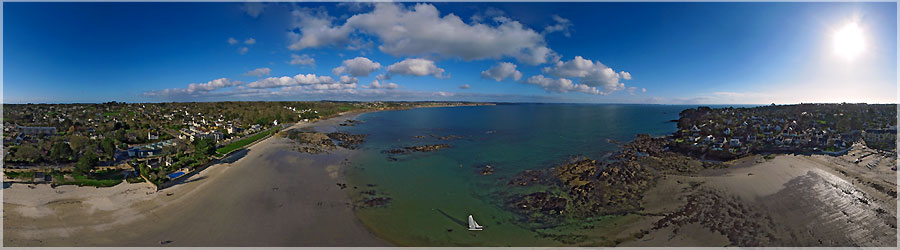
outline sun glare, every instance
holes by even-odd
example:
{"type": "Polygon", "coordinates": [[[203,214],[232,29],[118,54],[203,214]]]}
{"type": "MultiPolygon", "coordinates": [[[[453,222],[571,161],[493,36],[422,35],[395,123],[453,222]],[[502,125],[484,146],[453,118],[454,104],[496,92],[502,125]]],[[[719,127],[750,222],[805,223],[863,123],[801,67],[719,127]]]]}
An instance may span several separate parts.
{"type": "Polygon", "coordinates": [[[854,21],[844,26],[834,34],[834,52],[839,56],[849,60],[853,60],[863,52],[864,48],[864,40],[862,31],[854,21]]]}

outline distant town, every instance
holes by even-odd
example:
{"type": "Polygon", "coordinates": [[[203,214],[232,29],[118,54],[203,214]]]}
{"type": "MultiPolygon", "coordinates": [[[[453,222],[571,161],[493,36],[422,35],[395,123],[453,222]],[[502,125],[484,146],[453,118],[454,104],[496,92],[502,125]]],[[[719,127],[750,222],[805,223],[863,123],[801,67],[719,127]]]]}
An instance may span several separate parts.
{"type": "Polygon", "coordinates": [[[731,159],[754,153],[824,153],[837,155],[846,152],[855,142],[863,142],[870,148],[891,152],[896,156],[897,130],[897,105],[843,104],[801,104],[799,105],[775,105],[750,108],[736,108],[712,109],[703,107],[684,110],[680,115],[678,122],[679,131],[674,134],[677,149],[687,152],[693,155],[716,159],[731,159]]]}
{"type": "Polygon", "coordinates": [[[399,109],[427,106],[470,105],[468,103],[428,102],[216,102],[194,103],[130,103],[112,102],[97,104],[4,104],[3,130],[4,182],[49,183],[57,185],[114,186],[124,179],[130,182],[148,182],[158,187],[204,167],[216,160],[267,137],[290,124],[330,117],[347,111],[399,109]]]}

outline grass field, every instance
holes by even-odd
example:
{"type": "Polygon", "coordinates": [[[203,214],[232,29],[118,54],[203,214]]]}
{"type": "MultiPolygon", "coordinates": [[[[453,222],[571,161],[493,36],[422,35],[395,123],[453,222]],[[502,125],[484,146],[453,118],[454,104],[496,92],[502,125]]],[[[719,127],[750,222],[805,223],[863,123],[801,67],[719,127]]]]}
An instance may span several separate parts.
{"type": "Polygon", "coordinates": [[[258,133],[235,142],[229,144],[216,150],[217,156],[222,156],[240,148],[244,146],[248,145],[269,135],[273,133],[276,128],[271,128],[271,129],[258,133]]]}
{"type": "Polygon", "coordinates": [[[122,182],[122,178],[97,179],[93,179],[83,175],[77,174],[73,174],[72,176],[74,180],[72,181],[65,181],[62,174],[53,174],[54,184],[61,185],[73,185],[82,186],[105,187],[109,187],[114,186],[122,182]]]}

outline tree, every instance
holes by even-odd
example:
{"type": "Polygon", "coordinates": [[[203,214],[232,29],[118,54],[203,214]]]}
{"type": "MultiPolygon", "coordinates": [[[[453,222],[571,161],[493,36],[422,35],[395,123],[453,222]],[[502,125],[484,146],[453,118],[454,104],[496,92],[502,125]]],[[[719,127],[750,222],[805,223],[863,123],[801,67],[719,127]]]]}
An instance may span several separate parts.
{"type": "Polygon", "coordinates": [[[25,144],[25,145],[18,147],[15,153],[15,159],[19,161],[32,163],[40,159],[41,154],[39,149],[34,146],[30,144],[25,144]]]}
{"type": "Polygon", "coordinates": [[[204,139],[198,139],[193,141],[195,152],[196,154],[202,157],[207,157],[213,155],[215,152],[215,143],[212,139],[206,138],[202,138],[204,139]]]}
{"type": "Polygon", "coordinates": [[[101,141],[100,146],[104,153],[104,155],[111,158],[114,157],[115,151],[115,143],[113,139],[108,137],[106,137],[101,141]]]}
{"type": "Polygon", "coordinates": [[[145,176],[149,176],[150,170],[149,172],[149,168],[146,163],[140,163],[139,168],[140,174],[145,176]]]}
{"type": "Polygon", "coordinates": [[[75,154],[78,154],[82,152],[90,141],[90,139],[84,136],[78,135],[71,135],[69,139],[71,149],[72,149],[75,154]]]}
{"type": "Polygon", "coordinates": [[[75,170],[82,174],[86,174],[93,170],[99,161],[98,159],[99,157],[94,151],[88,151],[84,154],[83,154],[76,164],[75,170]]]}
{"type": "Polygon", "coordinates": [[[50,151],[50,155],[49,156],[51,160],[58,162],[68,162],[72,161],[73,157],[73,153],[69,145],[63,142],[57,142],[53,144],[53,145],[50,151]]]}
{"type": "Polygon", "coordinates": [[[166,174],[165,170],[161,167],[160,166],[157,170],[156,176],[159,178],[163,178],[167,175],[166,174]]]}

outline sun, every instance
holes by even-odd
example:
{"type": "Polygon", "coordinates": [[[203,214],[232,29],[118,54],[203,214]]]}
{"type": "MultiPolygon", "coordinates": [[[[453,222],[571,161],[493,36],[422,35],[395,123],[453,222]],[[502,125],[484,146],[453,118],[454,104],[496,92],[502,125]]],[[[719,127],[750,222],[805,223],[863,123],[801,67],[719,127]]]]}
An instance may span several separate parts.
{"type": "Polygon", "coordinates": [[[864,51],[865,47],[863,34],[857,23],[852,22],[845,25],[839,30],[835,32],[833,38],[835,54],[848,60],[852,60],[859,56],[864,51]]]}

